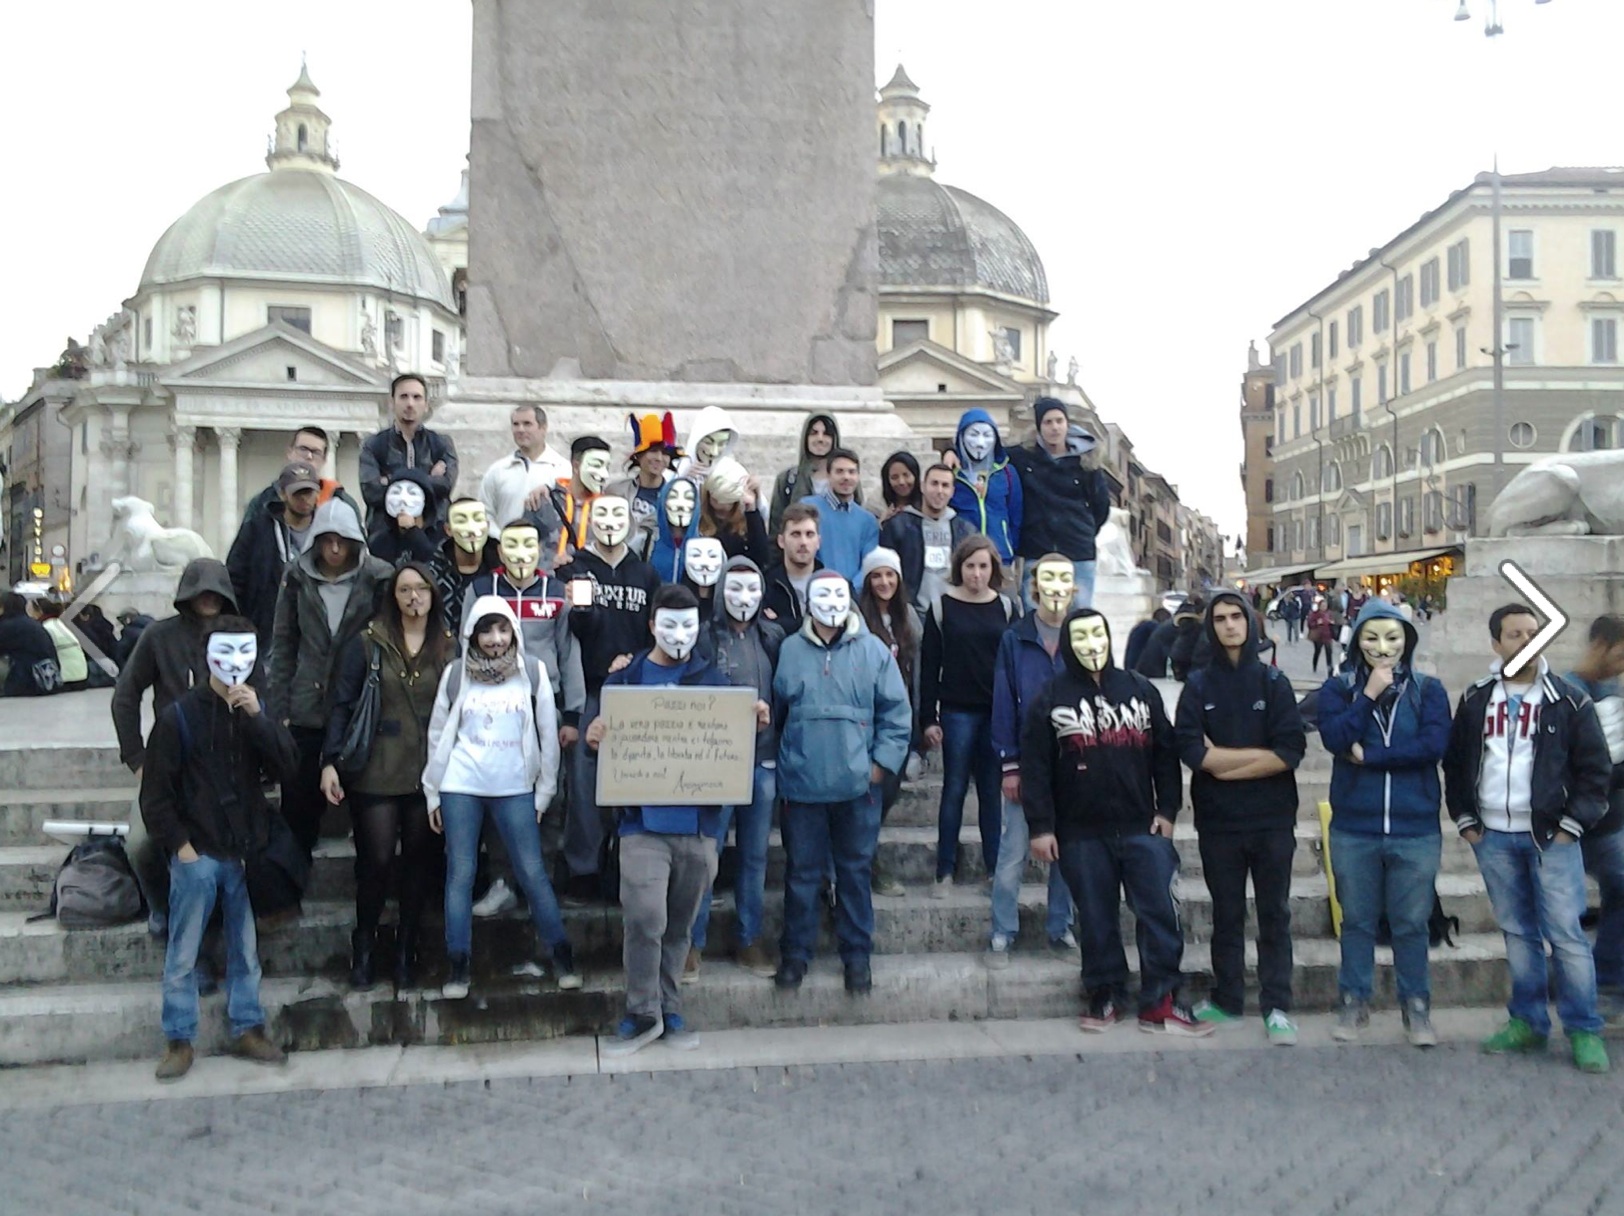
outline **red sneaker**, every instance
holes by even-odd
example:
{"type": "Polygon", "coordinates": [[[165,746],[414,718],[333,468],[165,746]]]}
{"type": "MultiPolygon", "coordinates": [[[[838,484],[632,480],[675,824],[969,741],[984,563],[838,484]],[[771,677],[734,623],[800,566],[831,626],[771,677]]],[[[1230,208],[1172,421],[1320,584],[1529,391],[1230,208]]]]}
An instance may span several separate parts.
{"type": "Polygon", "coordinates": [[[1080,1018],[1079,1026],[1082,1031],[1090,1033],[1103,1033],[1121,1021],[1121,1012],[1109,992],[1102,991],[1090,996],[1088,1008],[1080,1018]]]}
{"type": "Polygon", "coordinates": [[[1170,993],[1154,1005],[1141,1010],[1138,1016],[1139,1030],[1149,1033],[1166,1033],[1172,1035],[1188,1037],[1205,1037],[1215,1033],[1216,1024],[1197,1020],[1188,1006],[1177,1002],[1170,993]]]}

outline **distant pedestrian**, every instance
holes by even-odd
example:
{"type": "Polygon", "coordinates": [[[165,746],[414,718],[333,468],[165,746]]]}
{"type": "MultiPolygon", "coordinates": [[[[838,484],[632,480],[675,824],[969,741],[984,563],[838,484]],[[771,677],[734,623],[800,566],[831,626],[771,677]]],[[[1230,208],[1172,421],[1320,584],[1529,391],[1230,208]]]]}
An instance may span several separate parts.
{"type": "Polygon", "coordinates": [[[1164,607],[1157,607],[1150,617],[1135,624],[1128,635],[1123,658],[1123,665],[1126,670],[1137,670],[1139,662],[1152,637],[1160,625],[1171,621],[1173,615],[1164,607]]]}
{"type": "Polygon", "coordinates": [[[1316,596],[1312,607],[1305,621],[1305,632],[1313,647],[1311,670],[1317,674],[1322,654],[1325,660],[1327,675],[1333,675],[1335,670],[1334,652],[1336,629],[1332,615],[1323,596],[1316,596]]]}
{"type": "Polygon", "coordinates": [[[1279,606],[1279,613],[1286,626],[1287,643],[1295,643],[1298,637],[1300,624],[1303,614],[1301,601],[1295,591],[1290,591],[1281,596],[1279,606]]]}

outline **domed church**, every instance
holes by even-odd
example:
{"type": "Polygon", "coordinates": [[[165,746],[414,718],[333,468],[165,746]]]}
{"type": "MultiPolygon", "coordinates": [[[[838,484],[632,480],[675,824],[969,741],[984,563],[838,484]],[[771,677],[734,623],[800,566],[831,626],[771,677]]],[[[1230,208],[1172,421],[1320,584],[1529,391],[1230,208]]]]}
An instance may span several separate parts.
{"type": "Polygon", "coordinates": [[[463,332],[450,280],[431,242],[397,212],[339,175],[329,116],[319,107],[320,92],[303,66],[268,142],[267,171],[225,184],[196,203],[157,239],[133,296],[95,332],[85,350],[86,374],[60,416],[72,429],[70,555],[94,569],[109,547],[112,498],[133,494],[154,504],[159,521],[198,530],[222,558],[233,539],[245,500],[275,478],[295,426],[317,424],[332,435],[329,474],[356,485],[359,441],[381,425],[389,380],[398,370],[419,370],[430,376],[432,398],[457,371],[463,332]]]}

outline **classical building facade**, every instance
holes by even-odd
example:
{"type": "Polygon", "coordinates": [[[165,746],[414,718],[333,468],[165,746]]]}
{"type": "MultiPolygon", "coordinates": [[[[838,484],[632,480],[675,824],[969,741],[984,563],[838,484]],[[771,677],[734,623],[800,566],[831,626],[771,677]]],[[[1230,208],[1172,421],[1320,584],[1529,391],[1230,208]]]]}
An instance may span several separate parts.
{"type": "Polygon", "coordinates": [[[1248,348],[1248,366],[1241,383],[1240,420],[1243,439],[1243,458],[1240,475],[1246,506],[1246,531],[1244,535],[1244,552],[1255,557],[1255,564],[1261,567],[1272,560],[1274,520],[1273,516],[1274,474],[1273,454],[1276,434],[1273,369],[1261,362],[1255,343],[1248,348]]]}
{"type": "Polygon", "coordinates": [[[1464,539],[1484,532],[1488,502],[1519,468],[1549,453],[1620,446],[1624,437],[1624,366],[1619,360],[1624,328],[1624,169],[1558,168],[1502,178],[1500,274],[1504,325],[1494,334],[1493,182],[1482,174],[1285,315],[1270,334],[1274,388],[1273,548],[1265,560],[1275,574],[1339,578],[1397,574],[1414,567],[1438,574],[1464,539]],[[1503,371],[1503,417],[1497,424],[1493,388],[1497,347],[1503,371]]]}

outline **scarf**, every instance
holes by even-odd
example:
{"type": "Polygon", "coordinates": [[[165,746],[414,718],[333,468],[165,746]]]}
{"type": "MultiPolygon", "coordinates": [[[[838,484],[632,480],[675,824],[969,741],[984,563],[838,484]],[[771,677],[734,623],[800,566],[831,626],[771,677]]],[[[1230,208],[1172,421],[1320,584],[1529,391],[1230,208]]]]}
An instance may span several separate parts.
{"type": "Polygon", "coordinates": [[[469,679],[475,683],[490,685],[500,685],[512,678],[518,671],[518,647],[516,643],[503,654],[493,658],[471,645],[466,653],[466,669],[469,679]]]}

